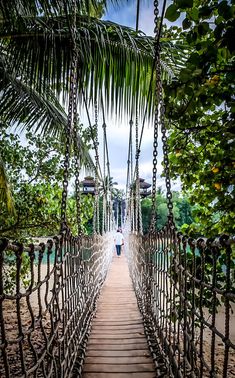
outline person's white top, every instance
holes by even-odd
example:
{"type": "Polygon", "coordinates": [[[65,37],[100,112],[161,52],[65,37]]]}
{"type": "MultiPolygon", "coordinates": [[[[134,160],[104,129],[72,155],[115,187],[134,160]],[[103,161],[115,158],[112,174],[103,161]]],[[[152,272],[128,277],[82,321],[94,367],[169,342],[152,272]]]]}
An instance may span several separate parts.
{"type": "Polygon", "coordinates": [[[115,244],[118,245],[122,245],[124,242],[124,238],[122,233],[120,232],[116,232],[114,240],[115,240],[115,244]]]}

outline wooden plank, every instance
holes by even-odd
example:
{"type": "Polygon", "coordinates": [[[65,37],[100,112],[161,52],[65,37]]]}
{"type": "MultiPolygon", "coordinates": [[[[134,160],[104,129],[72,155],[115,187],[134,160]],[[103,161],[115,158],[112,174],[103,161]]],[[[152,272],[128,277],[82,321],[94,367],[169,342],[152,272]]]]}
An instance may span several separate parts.
{"type": "Polygon", "coordinates": [[[120,351],[139,350],[143,350],[144,348],[148,351],[148,347],[147,342],[142,343],[128,344],[122,344],[124,345],[116,344],[89,344],[89,342],[88,341],[87,349],[90,350],[104,350],[108,351],[111,350],[120,351]]]}
{"type": "Polygon", "coordinates": [[[91,332],[88,342],[82,378],[151,378],[156,377],[155,368],[147,343],[144,331],[142,315],[139,310],[131,281],[129,276],[127,264],[123,257],[120,259],[114,259],[110,270],[98,301],[97,311],[93,321],[91,332]]]}
{"type": "Polygon", "coordinates": [[[127,358],[136,357],[151,357],[149,351],[145,349],[139,349],[135,350],[92,350],[88,350],[86,355],[87,359],[89,357],[129,357],[127,358]]]}
{"type": "Polygon", "coordinates": [[[118,324],[122,324],[122,322],[128,322],[137,321],[135,322],[142,320],[142,318],[141,316],[133,315],[121,315],[123,316],[113,315],[107,314],[105,317],[104,315],[99,318],[102,322],[111,321],[115,321],[120,323],[118,324]]]}
{"type": "Polygon", "coordinates": [[[120,319],[120,325],[122,319],[141,319],[140,314],[137,313],[139,312],[134,311],[130,311],[127,315],[126,311],[113,311],[109,309],[110,310],[100,312],[99,315],[100,318],[107,318],[120,319]]]}
{"type": "Polygon", "coordinates": [[[154,372],[155,370],[153,363],[151,362],[152,363],[136,364],[98,364],[100,365],[94,364],[88,364],[86,363],[84,367],[84,372],[94,372],[115,373],[131,373],[150,372],[154,372]]]}
{"type": "Polygon", "coordinates": [[[133,344],[138,343],[138,344],[142,343],[146,343],[146,341],[145,337],[127,339],[119,338],[114,339],[102,338],[91,338],[90,336],[88,343],[88,345],[95,344],[99,345],[98,344],[102,345],[103,344],[107,344],[114,345],[122,343],[124,345],[129,344],[133,344]]]}
{"type": "Polygon", "coordinates": [[[135,333],[131,332],[127,333],[122,333],[118,332],[120,333],[112,333],[98,334],[97,336],[97,333],[95,334],[92,333],[89,339],[90,340],[107,340],[108,342],[108,339],[115,340],[125,340],[130,339],[134,342],[138,339],[145,339],[145,334],[143,333],[135,333]]]}
{"type": "MultiPolygon", "coordinates": [[[[126,310],[127,309],[122,308],[118,309],[114,309],[110,307],[106,307],[106,308],[99,311],[99,316],[103,317],[101,316],[113,315],[111,316],[116,315],[117,317],[125,315],[124,316],[136,315],[134,316],[140,317],[140,316],[139,312],[135,309],[128,309],[128,314],[126,310]]],[[[122,307],[126,307],[125,305],[122,307]]]]}
{"type": "Polygon", "coordinates": [[[128,310],[131,309],[136,310],[137,312],[136,303],[137,302],[128,302],[119,300],[119,302],[117,303],[113,302],[113,303],[109,301],[103,301],[102,305],[102,309],[100,310],[110,308],[116,310],[114,309],[124,310],[126,309],[122,307],[125,305],[128,305],[128,310]]]}
{"type": "Polygon", "coordinates": [[[90,372],[88,373],[84,373],[83,378],[156,378],[156,373],[150,372],[146,372],[136,373],[138,372],[133,373],[129,372],[130,373],[104,373],[90,372]]]}
{"type": "Polygon", "coordinates": [[[121,326],[117,327],[112,327],[106,328],[101,326],[101,327],[94,328],[93,326],[92,331],[92,335],[96,335],[115,334],[131,334],[129,333],[137,334],[144,334],[144,329],[140,327],[136,328],[130,327],[129,329],[127,328],[122,328],[121,326]]]}
{"type": "Polygon", "coordinates": [[[118,356],[100,357],[88,356],[90,357],[86,357],[86,364],[113,364],[111,365],[118,364],[123,364],[121,365],[130,364],[142,364],[149,363],[149,360],[151,364],[152,363],[151,358],[150,356],[132,356],[134,357],[118,356]]]}
{"type": "Polygon", "coordinates": [[[139,328],[143,329],[143,325],[142,321],[131,323],[133,322],[124,323],[116,322],[112,322],[112,324],[107,323],[97,322],[94,320],[93,319],[92,330],[101,329],[110,329],[108,328],[115,329],[139,329],[139,328]]]}
{"type": "Polygon", "coordinates": [[[122,324],[118,319],[116,320],[110,320],[105,322],[105,324],[102,320],[95,318],[94,318],[93,322],[94,326],[103,326],[101,325],[108,326],[110,325],[115,326],[133,325],[140,324],[138,325],[143,324],[142,318],[140,318],[136,320],[135,319],[122,321],[122,324]]]}

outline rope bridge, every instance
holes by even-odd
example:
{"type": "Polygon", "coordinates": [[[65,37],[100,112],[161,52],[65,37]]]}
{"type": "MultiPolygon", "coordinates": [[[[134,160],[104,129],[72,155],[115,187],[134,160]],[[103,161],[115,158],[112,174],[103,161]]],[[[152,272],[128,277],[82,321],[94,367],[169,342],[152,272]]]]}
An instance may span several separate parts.
{"type": "Polygon", "coordinates": [[[110,235],[76,238],[65,232],[61,238],[56,238],[36,247],[32,244],[28,248],[21,245],[10,245],[5,238],[0,241],[0,361],[0,374],[1,378],[24,377],[70,377],[74,369],[79,372],[85,355],[85,349],[98,294],[106,276],[107,271],[111,261],[110,244],[110,235]],[[27,282],[22,286],[21,278],[22,270],[22,261],[27,257],[30,265],[30,273],[27,278],[27,282]],[[6,278],[9,272],[15,281],[12,293],[8,294],[6,278]]]}
{"type": "MultiPolygon", "coordinates": [[[[6,239],[0,239],[0,378],[24,378],[28,377],[65,378],[81,376],[87,343],[99,293],[111,263],[113,246],[112,227],[112,210],[109,165],[106,134],[106,125],[103,111],[104,151],[104,163],[107,167],[108,176],[102,179],[98,151],[98,101],[95,97],[95,124],[93,128],[88,116],[95,153],[95,204],[93,220],[94,235],[90,237],[81,236],[81,219],[79,173],[81,162],[78,134],[78,97],[79,89],[79,52],[76,43],[76,7],[74,3],[71,32],[72,60],[70,71],[70,80],[68,119],[66,131],[65,152],[60,235],[44,244],[26,246],[20,243],[12,243],[6,239]],[[76,169],[75,184],[78,236],[71,235],[66,219],[70,157],[72,149],[76,169]],[[100,226],[99,195],[99,179],[103,182],[103,218],[100,226]],[[25,262],[31,273],[24,272],[25,262]]],[[[153,72],[156,76],[156,83],[153,152],[152,213],[148,235],[142,235],[142,218],[140,202],[139,156],[143,128],[139,140],[138,125],[138,108],[132,104],[132,112],[135,117],[136,166],[133,171],[132,131],[133,119],[130,124],[126,209],[126,231],[129,226],[129,246],[127,256],[134,289],[143,318],[145,334],[155,365],[157,377],[228,378],[234,376],[235,344],[231,336],[232,326],[232,306],[235,300],[234,277],[234,258],[233,239],[228,236],[212,239],[200,238],[196,240],[178,233],[174,224],[164,105],[161,79],[160,40],[163,17],[166,1],[164,0],[161,19],[158,10],[158,1],[155,0],[155,55],[153,72]],[[162,136],[168,217],[165,227],[160,231],[156,231],[157,150],[159,130],[162,136]],[[224,310],[224,322],[222,327],[217,325],[217,310],[224,310]]]]}
{"type": "Polygon", "coordinates": [[[234,277],[234,258],[232,254],[231,240],[227,237],[216,239],[210,239],[200,238],[196,240],[175,232],[173,225],[169,224],[161,231],[145,236],[133,233],[130,239],[129,260],[129,266],[138,302],[143,316],[147,338],[158,372],[157,376],[174,377],[230,377],[234,376],[235,341],[233,334],[233,340],[229,337],[234,328],[234,318],[231,305],[235,302],[234,277]],[[222,310],[225,312],[222,325],[216,320],[222,310]],[[224,260],[224,265],[222,269],[216,262],[224,260]]]}
{"type": "MultiPolygon", "coordinates": [[[[0,246],[0,374],[1,378],[22,377],[81,377],[87,343],[99,293],[111,262],[112,256],[113,237],[111,233],[90,237],[74,238],[70,233],[64,233],[61,237],[36,246],[32,244],[28,247],[18,244],[10,245],[6,239],[1,239],[0,246]],[[22,261],[25,257],[29,260],[30,272],[23,286],[20,277],[22,273],[22,261]],[[6,274],[9,269],[15,281],[11,294],[7,289],[6,274]]],[[[223,238],[213,240],[201,238],[197,240],[190,239],[176,232],[169,223],[162,231],[143,236],[135,232],[130,233],[129,240],[128,259],[130,272],[138,302],[143,318],[145,333],[155,365],[157,377],[232,377],[235,357],[235,342],[230,337],[233,322],[231,307],[235,300],[234,283],[234,260],[232,256],[231,240],[223,238]],[[217,312],[224,309],[224,324],[217,326],[217,312]],[[217,264],[218,259],[224,259],[224,268],[220,270],[217,264]],[[218,300],[224,303],[218,307],[218,300]],[[210,314],[207,309],[209,302],[210,314]]]]}

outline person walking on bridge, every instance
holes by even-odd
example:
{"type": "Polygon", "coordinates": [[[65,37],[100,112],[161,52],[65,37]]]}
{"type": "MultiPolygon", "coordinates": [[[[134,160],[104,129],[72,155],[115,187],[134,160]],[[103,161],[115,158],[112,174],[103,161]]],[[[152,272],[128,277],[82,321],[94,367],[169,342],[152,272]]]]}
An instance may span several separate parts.
{"type": "Polygon", "coordinates": [[[124,238],[122,232],[120,232],[120,229],[118,229],[115,235],[114,241],[116,249],[117,255],[119,258],[121,255],[121,248],[123,244],[124,246],[124,238]]]}

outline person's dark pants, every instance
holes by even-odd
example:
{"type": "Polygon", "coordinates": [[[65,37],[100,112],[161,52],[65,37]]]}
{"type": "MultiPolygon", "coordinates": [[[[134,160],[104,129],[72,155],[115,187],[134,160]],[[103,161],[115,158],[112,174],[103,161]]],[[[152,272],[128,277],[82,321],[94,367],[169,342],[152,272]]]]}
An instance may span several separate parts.
{"type": "Polygon", "coordinates": [[[116,245],[117,256],[120,256],[121,254],[121,245],[116,245]]]}

